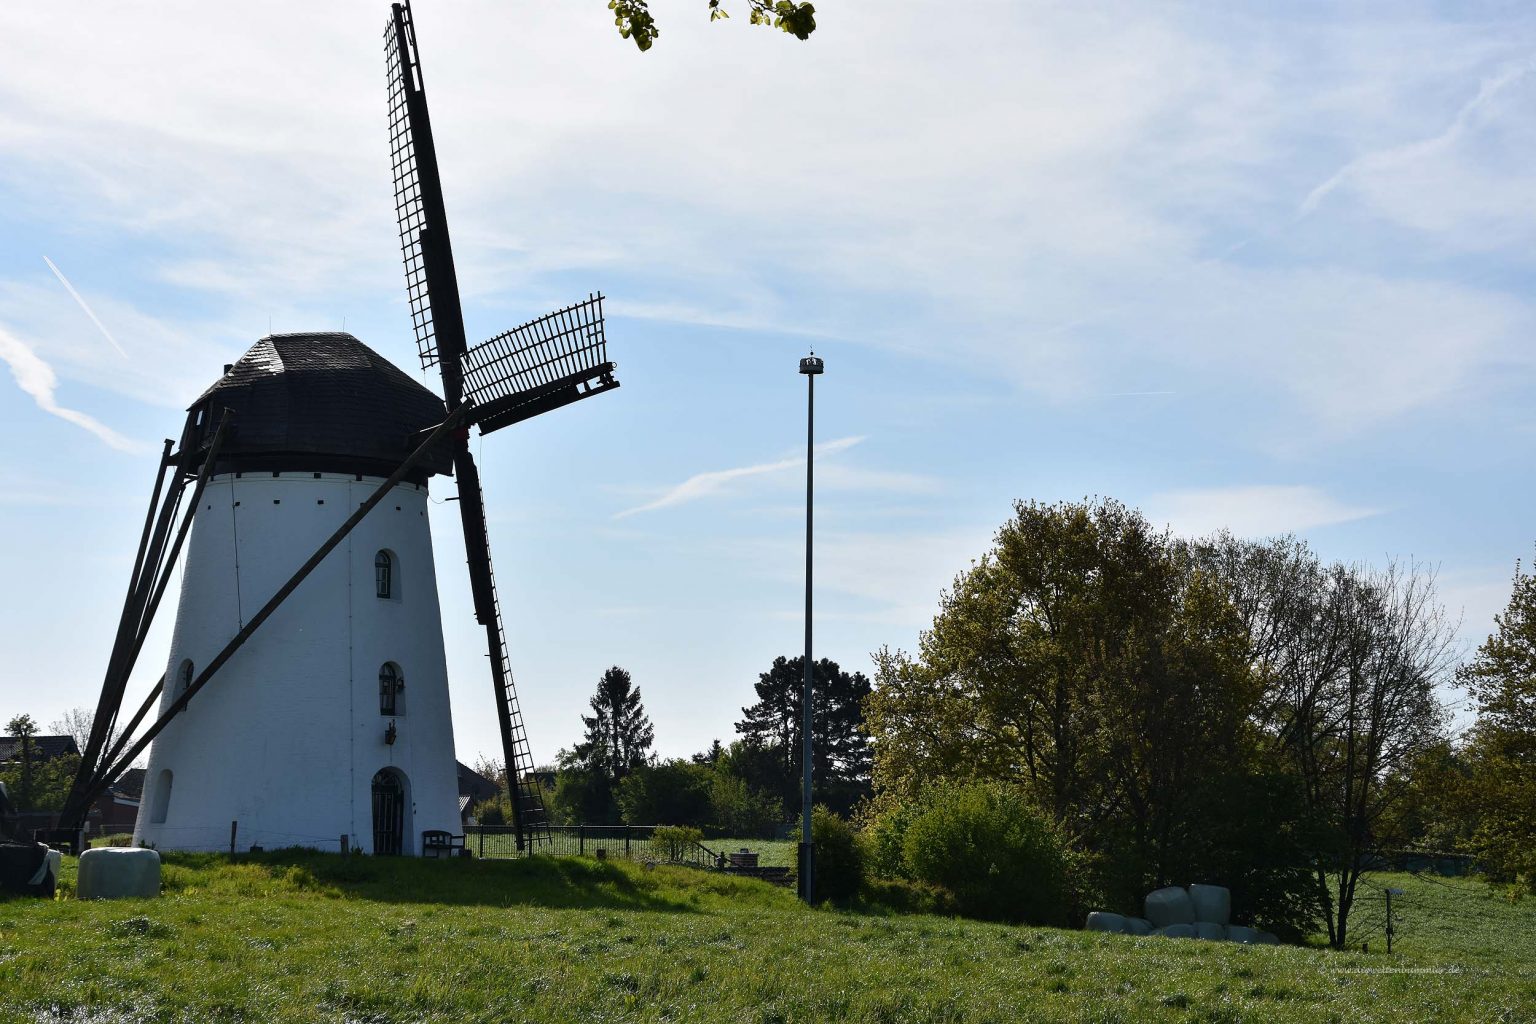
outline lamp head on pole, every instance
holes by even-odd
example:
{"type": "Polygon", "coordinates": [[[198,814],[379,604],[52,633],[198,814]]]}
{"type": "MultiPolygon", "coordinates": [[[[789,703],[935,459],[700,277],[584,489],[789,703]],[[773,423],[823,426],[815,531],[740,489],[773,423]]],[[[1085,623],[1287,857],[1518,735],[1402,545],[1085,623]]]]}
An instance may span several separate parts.
{"type": "Polygon", "coordinates": [[[821,375],[824,371],[824,365],[823,360],[812,352],[810,355],[801,359],[799,365],[799,373],[807,375],[821,375]]]}

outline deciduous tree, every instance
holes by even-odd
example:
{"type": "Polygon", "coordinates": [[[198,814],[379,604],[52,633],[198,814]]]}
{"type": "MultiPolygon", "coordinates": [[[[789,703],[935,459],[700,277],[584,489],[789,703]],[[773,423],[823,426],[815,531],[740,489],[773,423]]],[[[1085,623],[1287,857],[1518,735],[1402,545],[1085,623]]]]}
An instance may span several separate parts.
{"type": "Polygon", "coordinates": [[[1458,680],[1470,691],[1477,705],[1478,719],[1465,753],[1468,777],[1465,791],[1475,821],[1471,843],[1474,851],[1496,877],[1507,879],[1523,878],[1536,889],[1536,578],[1516,566],[1508,606],[1495,620],[1495,632],[1479,647],[1473,660],[1461,669],[1458,680]]]}

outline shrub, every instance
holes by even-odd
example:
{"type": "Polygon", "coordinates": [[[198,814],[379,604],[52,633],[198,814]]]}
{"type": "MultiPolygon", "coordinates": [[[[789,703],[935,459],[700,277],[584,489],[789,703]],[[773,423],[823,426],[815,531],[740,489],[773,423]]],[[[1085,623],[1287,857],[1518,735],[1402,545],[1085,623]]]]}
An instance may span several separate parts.
{"type": "Polygon", "coordinates": [[[654,829],[650,842],[650,848],[655,856],[669,862],[681,861],[688,850],[700,843],[703,837],[700,829],[689,826],[662,826],[654,829]]]}
{"type": "Polygon", "coordinates": [[[994,783],[943,786],[927,795],[923,809],[906,828],[902,846],[905,869],[911,878],[952,891],[962,913],[971,917],[1055,926],[1066,922],[1067,872],[1066,844],[1052,822],[1018,788],[994,783]]]}
{"type": "Polygon", "coordinates": [[[480,826],[500,827],[507,825],[507,815],[502,796],[498,796],[476,803],[471,809],[471,815],[480,826]]]}
{"type": "Polygon", "coordinates": [[[845,903],[857,897],[862,888],[865,874],[864,855],[857,832],[851,824],[822,805],[813,809],[812,824],[812,836],[815,847],[815,887],[818,900],[845,903]]]}
{"type": "Polygon", "coordinates": [[[877,803],[874,810],[865,811],[867,815],[862,835],[867,857],[869,875],[889,879],[910,879],[904,859],[903,846],[908,826],[922,813],[923,804],[920,800],[902,801],[887,797],[877,803]]]}
{"type": "Polygon", "coordinates": [[[744,779],[716,767],[710,783],[709,798],[711,814],[714,824],[722,829],[727,836],[768,836],[781,819],[781,805],[773,797],[752,789],[744,779]]]}
{"type": "Polygon", "coordinates": [[[870,878],[866,880],[863,896],[872,909],[881,909],[904,914],[927,914],[954,916],[959,913],[959,906],[953,894],[944,888],[903,878],[870,878]]]}
{"type": "Polygon", "coordinates": [[[679,759],[634,768],[619,784],[616,798],[626,824],[652,824],[665,822],[683,825],[700,826],[711,820],[710,785],[713,773],[706,767],[679,759]]]}

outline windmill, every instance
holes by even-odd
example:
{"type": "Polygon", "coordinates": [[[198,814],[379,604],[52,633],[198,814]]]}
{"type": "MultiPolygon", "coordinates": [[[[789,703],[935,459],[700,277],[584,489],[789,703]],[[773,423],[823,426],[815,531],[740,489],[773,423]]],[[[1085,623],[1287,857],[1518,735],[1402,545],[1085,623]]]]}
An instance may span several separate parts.
{"type": "MultiPolygon", "coordinates": [[[[154,742],[137,832],[186,848],[220,848],[211,822],[217,808],[247,807],[275,839],[351,841],[376,852],[409,852],[411,808],[427,803],[416,822],[440,829],[443,750],[451,770],[452,748],[436,591],[424,506],[428,477],[451,472],[455,477],[474,611],[485,633],[519,850],[548,837],[548,823],[511,672],[490,555],[482,487],[468,444],[472,426],[483,435],[619,386],[607,355],[600,293],[469,347],[466,338],[411,10],[395,3],[385,35],[391,157],[410,312],[423,371],[437,366],[444,386],[441,401],[348,334],[275,335],[261,340],[190,407],[179,443],[166,440],[88,742],[54,839],[73,842],[94,801],[154,742]],[[165,674],[125,724],[120,719],[126,686],[190,533],[191,538],[173,647],[165,674]],[[350,749],[352,775],[371,780],[372,840],[307,823],[346,817],[338,805],[369,803],[368,783],[322,784],[342,765],[295,742],[327,714],[335,718],[330,745],[350,749]],[[425,673],[412,673],[413,718],[403,717],[404,674],[392,660],[378,668],[378,710],[356,708],[374,693],[359,643],[372,649],[387,641],[405,643],[425,673]],[[420,570],[413,614],[384,603],[402,588],[393,544],[409,552],[420,570]],[[269,808],[262,787],[330,793],[278,812],[269,808]],[[274,691],[288,694],[288,717],[266,737],[274,691]],[[321,541],[297,570],[287,569],[304,536],[321,541]],[[394,765],[420,747],[422,767],[414,780],[394,765]],[[318,770],[311,784],[289,762],[313,757],[318,770]],[[193,707],[192,702],[217,676],[230,682],[193,707]],[[266,764],[281,779],[241,778],[266,764]],[[375,601],[356,602],[372,583],[375,601]]],[[[229,821],[231,849],[239,820],[229,821]]]]}

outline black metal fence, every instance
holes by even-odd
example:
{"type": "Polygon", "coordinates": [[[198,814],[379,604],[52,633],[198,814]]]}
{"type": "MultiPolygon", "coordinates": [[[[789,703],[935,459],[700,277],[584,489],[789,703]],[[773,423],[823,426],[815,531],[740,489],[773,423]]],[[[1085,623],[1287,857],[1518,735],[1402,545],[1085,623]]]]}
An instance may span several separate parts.
{"type": "Polygon", "coordinates": [[[664,849],[653,845],[652,840],[658,825],[572,825],[548,827],[550,839],[519,851],[516,842],[516,830],[510,826],[466,826],[465,831],[465,846],[475,856],[481,858],[513,858],[534,854],[550,856],[598,856],[639,861],[664,861],[711,868],[724,864],[724,855],[698,843],[666,844],[664,849]]]}

